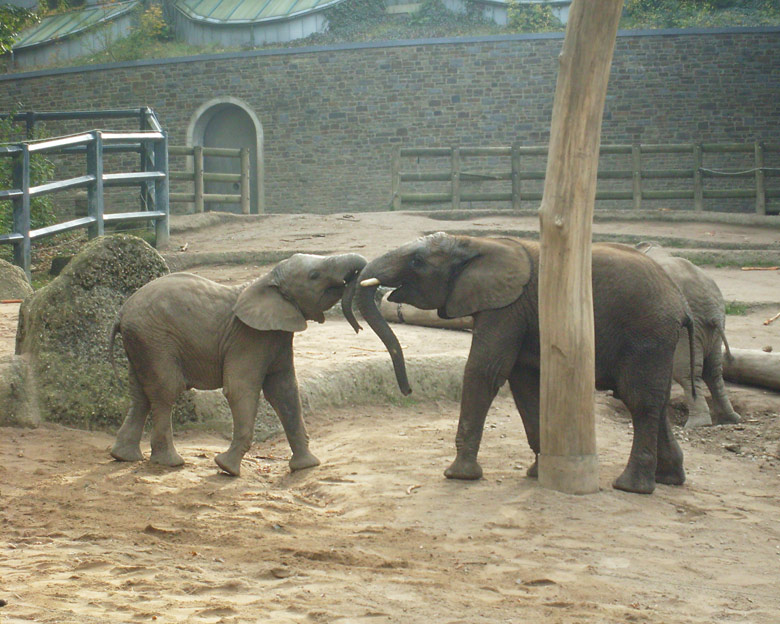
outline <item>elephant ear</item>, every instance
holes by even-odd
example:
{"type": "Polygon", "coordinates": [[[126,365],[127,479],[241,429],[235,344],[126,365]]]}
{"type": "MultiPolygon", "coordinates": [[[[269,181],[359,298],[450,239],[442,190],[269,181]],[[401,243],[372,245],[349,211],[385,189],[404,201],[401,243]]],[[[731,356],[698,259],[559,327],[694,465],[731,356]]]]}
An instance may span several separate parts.
{"type": "Polygon", "coordinates": [[[448,318],[453,318],[470,315],[483,310],[502,308],[514,302],[522,295],[524,287],[530,279],[532,271],[532,261],[526,250],[520,242],[510,239],[473,238],[469,241],[470,251],[475,252],[474,257],[466,263],[455,280],[443,310],[448,318]]]}
{"type": "Polygon", "coordinates": [[[270,330],[293,332],[306,330],[307,324],[305,318],[296,306],[291,302],[283,297],[278,287],[267,278],[260,278],[245,288],[238,298],[233,308],[235,315],[246,325],[260,331],[272,331],[270,330]]]}

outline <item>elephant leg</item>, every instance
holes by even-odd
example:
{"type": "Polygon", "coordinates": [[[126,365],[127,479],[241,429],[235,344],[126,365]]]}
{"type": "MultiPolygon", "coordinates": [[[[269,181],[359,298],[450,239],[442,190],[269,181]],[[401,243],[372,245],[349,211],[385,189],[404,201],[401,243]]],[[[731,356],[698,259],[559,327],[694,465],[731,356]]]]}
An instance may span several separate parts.
{"type": "Polygon", "coordinates": [[[483,472],[477,459],[487,412],[498,391],[510,374],[516,360],[520,329],[517,319],[500,311],[481,313],[476,317],[471,347],[465,368],[458,428],[456,436],[456,458],[444,473],[447,478],[471,480],[481,479],[483,472]]]}
{"type": "Polygon", "coordinates": [[[712,424],[710,412],[703,392],[704,386],[702,379],[702,352],[700,340],[695,340],[695,358],[693,374],[693,380],[691,376],[690,358],[687,334],[683,331],[683,338],[679,341],[675,352],[674,369],[674,380],[682,386],[685,396],[685,401],[688,412],[688,417],[685,425],[685,429],[701,426],[707,426],[712,424]]]}
{"type": "Polygon", "coordinates": [[[320,465],[320,460],[309,451],[309,439],[302,416],[302,410],[298,386],[294,368],[290,369],[266,376],[263,386],[264,395],[276,412],[283,426],[292,454],[289,464],[291,471],[295,471],[320,465]]]}
{"type": "Polygon", "coordinates": [[[540,450],[540,423],[539,419],[540,403],[540,379],[538,370],[515,366],[508,379],[515,404],[521,416],[529,445],[534,454],[534,462],[528,469],[526,473],[529,478],[538,478],[538,457],[540,450]]]}
{"type": "Polygon", "coordinates": [[[664,408],[661,412],[658,429],[657,459],[655,477],[655,482],[667,485],[682,485],[685,481],[685,473],[683,467],[683,452],[673,434],[672,429],[664,408]]]}
{"type": "Polygon", "coordinates": [[[184,459],[178,454],[173,443],[172,421],[171,414],[175,398],[162,399],[154,398],[151,402],[152,428],[151,433],[151,449],[150,462],[162,465],[174,467],[184,464],[184,459]]]}
{"type": "Polygon", "coordinates": [[[231,444],[226,451],[217,455],[215,461],[219,468],[231,476],[240,476],[241,459],[251,447],[254,437],[254,426],[259,398],[259,387],[253,384],[243,383],[233,383],[223,389],[231,410],[233,421],[233,432],[231,444]]]}
{"type": "Polygon", "coordinates": [[[710,391],[712,400],[713,424],[726,424],[737,423],[741,421],[741,417],[733,408],[726,391],[722,370],[722,354],[720,341],[716,341],[718,345],[705,356],[703,364],[702,377],[710,391]]]}
{"type": "MultiPolygon", "coordinates": [[[[661,458],[662,482],[671,481],[675,473],[680,483],[685,480],[682,468],[682,453],[672,436],[670,427],[665,415],[671,383],[671,371],[667,371],[665,383],[661,378],[663,371],[656,371],[655,376],[650,376],[647,364],[640,366],[633,363],[627,363],[620,367],[624,372],[618,383],[619,394],[631,413],[634,433],[631,451],[627,465],[622,473],[613,483],[613,488],[636,493],[651,494],[655,488],[656,478],[659,467],[659,448],[663,454],[661,458]]],[[[645,361],[651,361],[645,356],[645,361]]]]}
{"type": "Polygon", "coordinates": [[[131,364],[129,374],[129,381],[131,401],[131,405],[121,427],[117,433],[117,437],[110,453],[113,458],[119,461],[142,461],[144,457],[139,446],[147,416],[150,410],[150,403],[139,382],[131,364]]]}

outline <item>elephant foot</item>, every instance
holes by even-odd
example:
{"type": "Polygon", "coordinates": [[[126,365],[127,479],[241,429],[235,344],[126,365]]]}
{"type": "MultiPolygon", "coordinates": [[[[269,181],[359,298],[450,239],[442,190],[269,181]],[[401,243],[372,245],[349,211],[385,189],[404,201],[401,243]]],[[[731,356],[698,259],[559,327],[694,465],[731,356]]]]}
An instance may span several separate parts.
{"type": "Polygon", "coordinates": [[[647,474],[647,471],[638,470],[629,464],[624,470],[622,474],[613,482],[613,488],[633,493],[646,494],[652,494],[655,488],[656,482],[654,476],[647,474]]]}
{"type": "Polygon", "coordinates": [[[299,451],[293,454],[289,462],[290,470],[293,472],[313,467],[320,465],[320,460],[307,449],[304,451],[299,451]]]}
{"type": "Polygon", "coordinates": [[[244,454],[238,454],[229,450],[220,454],[215,457],[215,462],[222,471],[232,476],[239,476],[240,472],[241,460],[244,454]]]}
{"type": "Polygon", "coordinates": [[[734,411],[724,413],[718,413],[716,416],[715,423],[720,425],[725,424],[734,424],[738,423],[742,420],[740,415],[734,411]]]}
{"type": "Polygon", "coordinates": [[[660,484],[679,486],[684,484],[686,477],[682,466],[671,466],[665,469],[661,469],[660,463],[658,469],[656,470],[655,481],[660,484]]]}
{"type": "Polygon", "coordinates": [[[117,461],[135,462],[144,460],[144,456],[140,449],[140,445],[137,443],[120,443],[118,440],[113,446],[109,454],[117,461]]]}
{"type": "Polygon", "coordinates": [[[527,469],[526,474],[527,478],[538,478],[538,456],[534,461],[532,465],[527,469]]]}
{"type": "Polygon", "coordinates": [[[444,472],[445,477],[449,479],[476,480],[481,479],[483,475],[482,468],[476,460],[470,459],[456,458],[452,464],[444,472]]]}
{"type": "Polygon", "coordinates": [[[171,448],[164,451],[155,451],[153,448],[150,458],[150,462],[169,467],[177,467],[183,465],[185,462],[175,449],[171,448]]]}
{"type": "Polygon", "coordinates": [[[713,424],[709,412],[690,412],[687,420],[684,426],[685,429],[689,429],[704,426],[710,426],[713,424]]]}

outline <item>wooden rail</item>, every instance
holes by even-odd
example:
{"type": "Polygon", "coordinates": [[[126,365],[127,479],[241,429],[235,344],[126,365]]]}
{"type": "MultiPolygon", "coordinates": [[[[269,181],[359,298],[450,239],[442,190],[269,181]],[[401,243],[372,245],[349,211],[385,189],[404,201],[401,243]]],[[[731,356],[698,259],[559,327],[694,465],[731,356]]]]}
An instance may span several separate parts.
{"type": "Polygon", "coordinates": [[[185,156],[192,159],[192,171],[170,171],[170,179],[193,182],[193,193],[170,193],[170,202],[187,202],[194,203],[195,212],[202,213],[207,202],[239,203],[243,214],[250,214],[250,177],[249,173],[250,157],[248,148],[237,149],[196,146],[169,146],[169,154],[173,156],[185,156]],[[235,158],[240,159],[240,173],[236,174],[226,173],[212,173],[204,171],[204,156],[235,158]],[[240,188],[239,194],[228,194],[204,193],[205,181],[238,183],[240,188]]]}
{"type": "MultiPolygon", "coordinates": [[[[766,153],[780,153],[780,143],[755,143],[749,144],[723,143],[602,145],[600,155],[629,155],[631,168],[610,170],[600,167],[598,180],[631,180],[631,190],[597,189],[596,200],[631,200],[634,208],[639,210],[645,200],[692,200],[694,211],[704,211],[706,199],[738,198],[755,200],[755,213],[765,215],[768,200],[780,198],[780,185],[768,189],[767,178],[780,175],[780,167],[765,167],[766,153]],[[753,154],[753,165],[747,169],[714,169],[704,167],[704,154],[730,154],[734,153],[753,154]],[[690,155],[690,167],[671,169],[649,169],[643,166],[643,156],[676,155],[690,155]],[[705,188],[705,179],[753,177],[755,181],[753,188],[705,188]],[[643,183],[650,180],[689,181],[688,186],[670,189],[647,189],[643,183]]],[[[538,201],[542,199],[542,191],[522,191],[522,181],[544,181],[544,170],[522,170],[521,163],[524,156],[547,157],[547,146],[514,146],[508,147],[458,147],[396,148],[392,160],[392,205],[394,210],[401,210],[404,203],[451,203],[453,209],[458,209],[462,201],[483,202],[510,202],[513,209],[519,209],[521,200],[538,201]],[[508,168],[492,171],[464,171],[463,160],[470,157],[509,157],[508,168]],[[449,158],[449,167],[435,170],[410,171],[405,160],[411,158],[449,158]],[[404,190],[404,183],[425,183],[430,182],[450,182],[448,191],[426,192],[404,190]],[[511,181],[510,188],[505,183],[502,190],[480,191],[467,191],[468,182],[494,182],[511,181]]]]}
{"type": "Polygon", "coordinates": [[[168,158],[167,135],[161,128],[153,112],[148,107],[139,110],[60,113],[27,113],[13,116],[13,121],[26,121],[29,137],[35,120],[50,119],[88,119],[105,117],[114,118],[140,116],[142,130],[135,132],[112,132],[96,130],[72,135],[0,147],[0,156],[14,159],[13,188],[0,190],[0,200],[13,201],[13,224],[11,233],[0,234],[0,244],[12,244],[14,248],[14,261],[30,277],[32,241],[74,229],[87,228],[90,238],[103,235],[105,223],[151,221],[155,223],[157,246],[165,245],[169,239],[168,158]],[[74,188],[87,188],[87,216],[42,228],[31,229],[30,208],[31,198],[74,188]],[[37,153],[84,154],[86,174],[31,186],[30,157],[37,153]],[[104,214],[104,187],[133,186],[141,188],[142,205],[148,209],[137,212],[104,214]],[[141,156],[141,171],[113,173],[103,173],[104,154],[108,152],[138,152],[141,156]]]}

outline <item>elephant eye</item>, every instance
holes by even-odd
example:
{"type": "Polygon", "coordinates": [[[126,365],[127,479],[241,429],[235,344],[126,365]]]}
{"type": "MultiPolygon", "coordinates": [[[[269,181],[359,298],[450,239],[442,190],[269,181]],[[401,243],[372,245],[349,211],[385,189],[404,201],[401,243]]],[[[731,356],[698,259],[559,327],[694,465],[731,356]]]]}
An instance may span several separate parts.
{"type": "Polygon", "coordinates": [[[319,271],[315,270],[312,270],[309,275],[309,279],[314,280],[318,279],[320,276],[320,275],[319,271]]]}
{"type": "Polygon", "coordinates": [[[411,261],[411,266],[414,268],[418,269],[424,266],[424,260],[418,255],[414,255],[411,261]]]}

